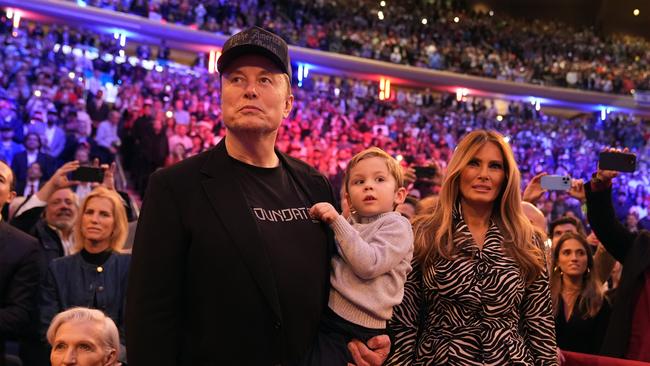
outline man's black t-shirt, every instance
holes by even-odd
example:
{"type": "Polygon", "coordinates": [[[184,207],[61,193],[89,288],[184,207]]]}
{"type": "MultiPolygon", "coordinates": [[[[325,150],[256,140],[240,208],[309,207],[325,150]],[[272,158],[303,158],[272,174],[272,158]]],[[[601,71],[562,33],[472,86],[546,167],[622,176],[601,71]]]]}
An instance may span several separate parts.
{"type": "MultiPolygon", "coordinates": [[[[284,334],[288,342],[297,343],[289,345],[289,349],[300,349],[306,351],[314,340],[318,326],[317,322],[327,301],[329,280],[329,263],[315,268],[312,264],[327,256],[327,238],[324,228],[320,222],[310,218],[309,209],[312,205],[286,169],[281,164],[274,168],[262,168],[246,164],[233,159],[239,183],[264,241],[267,256],[271,265],[282,311],[284,334]],[[291,334],[305,334],[306,329],[313,330],[314,337],[307,339],[296,339],[291,334]],[[306,294],[304,289],[310,289],[306,294]]],[[[288,355],[291,359],[302,355],[288,355]]]]}

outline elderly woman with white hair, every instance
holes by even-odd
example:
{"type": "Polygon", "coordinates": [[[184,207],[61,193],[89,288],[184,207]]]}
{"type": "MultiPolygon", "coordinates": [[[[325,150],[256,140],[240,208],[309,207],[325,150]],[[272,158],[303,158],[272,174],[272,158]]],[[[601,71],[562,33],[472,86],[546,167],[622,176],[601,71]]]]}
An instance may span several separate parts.
{"type": "Polygon", "coordinates": [[[118,361],[120,344],[118,330],[112,319],[98,310],[80,307],[75,307],[57,314],[52,321],[47,331],[47,339],[52,348],[50,355],[51,366],[66,366],[70,365],[83,366],[114,366],[119,365],[118,361]]]}
{"type": "Polygon", "coordinates": [[[118,193],[100,185],[88,195],[80,206],[79,215],[74,227],[75,245],[73,255],[54,260],[50,265],[47,277],[41,289],[40,319],[43,331],[47,328],[55,314],[72,307],[81,306],[101,310],[116,323],[124,340],[124,306],[126,298],[126,289],[131,257],[121,252],[128,233],[128,224],[123,201],[118,193]]]}

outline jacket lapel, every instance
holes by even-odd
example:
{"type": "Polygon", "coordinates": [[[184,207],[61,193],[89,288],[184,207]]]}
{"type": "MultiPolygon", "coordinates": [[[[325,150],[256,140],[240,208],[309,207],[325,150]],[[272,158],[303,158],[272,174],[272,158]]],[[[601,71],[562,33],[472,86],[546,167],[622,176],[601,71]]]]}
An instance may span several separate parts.
{"type": "Polygon", "coordinates": [[[276,315],[281,321],[281,310],[275,281],[263,240],[251,213],[246,200],[234,176],[234,168],[227,155],[224,138],[214,149],[201,170],[205,176],[202,182],[202,187],[216,215],[220,218],[251,273],[276,315]]]}

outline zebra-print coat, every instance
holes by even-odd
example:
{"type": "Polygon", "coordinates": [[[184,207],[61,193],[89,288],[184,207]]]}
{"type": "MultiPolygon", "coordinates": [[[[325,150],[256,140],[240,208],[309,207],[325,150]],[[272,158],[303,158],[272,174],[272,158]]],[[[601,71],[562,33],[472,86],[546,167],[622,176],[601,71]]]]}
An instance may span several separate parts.
{"type": "Polygon", "coordinates": [[[423,273],[419,263],[413,263],[413,271],[408,275],[403,303],[395,308],[390,324],[394,338],[393,352],[387,361],[387,365],[557,365],[556,343],[552,308],[547,273],[542,273],[537,280],[527,286],[520,273],[517,263],[502,251],[503,238],[496,224],[492,222],[488,230],[482,250],[478,249],[460,212],[460,204],[454,208],[455,244],[460,249],[458,257],[451,261],[440,258],[423,273]]]}

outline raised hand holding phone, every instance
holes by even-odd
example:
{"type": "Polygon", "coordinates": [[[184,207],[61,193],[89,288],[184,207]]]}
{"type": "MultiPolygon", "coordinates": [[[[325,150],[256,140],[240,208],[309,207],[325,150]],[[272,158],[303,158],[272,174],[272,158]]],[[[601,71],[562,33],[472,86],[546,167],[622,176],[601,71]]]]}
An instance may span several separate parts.
{"type": "Polygon", "coordinates": [[[623,151],[615,149],[610,149],[599,154],[599,169],[604,170],[616,171],[621,172],[634,172],[636,169],[636,155],[632,153],[627,152],[627,148],[623,151]]]}
{"type": "Polygon", "coordinates": [[[549,175],[545,175],[540,178],[541,187],[546,190],[567,191],[571,188],[571,176],[549,175]]]}

